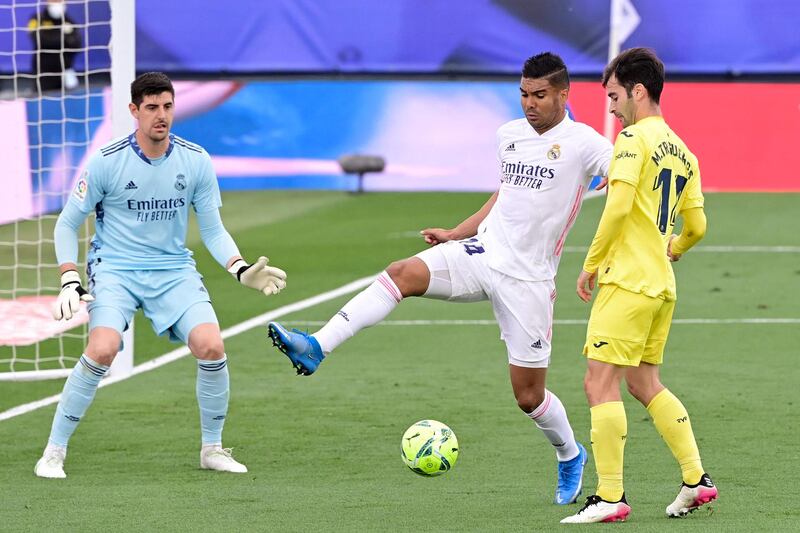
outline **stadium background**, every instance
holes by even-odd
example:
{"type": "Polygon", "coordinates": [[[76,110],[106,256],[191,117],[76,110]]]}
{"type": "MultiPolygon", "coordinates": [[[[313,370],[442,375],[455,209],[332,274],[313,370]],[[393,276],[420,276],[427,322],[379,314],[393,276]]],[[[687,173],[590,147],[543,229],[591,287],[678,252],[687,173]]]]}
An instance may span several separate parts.
{"type": "MultiPolygon", "coordinates": [[[[574,116],[602,132],[605,98],[596,81],[607,58],[609,3],[596,1],[544,2],[470,0],[455,9],[447,2],[404,1],[387,4],[360,1],[280,0],[226,4],[214,1],[168,3],[137,1],[136,54],[137,71],[160,70],[195,83],[179,84],[176,132],[206,147],[213,156],[223,190],[278,188],[349,189],[356,181],[343,175],[334,160],[344,153],[377,153],[388,159],[385,173],[369,177],[364,184],[370,190],[491,190],[495,186],[493,144],[492,131],[500,124],[517,116],[516,78],[523,60],[538,50],[554,49],[563,56],[575,80],[570,103],[574,116]]],[[[649,1],[636,3],[641,21],[622,46],[649,45],[663,57],[671,81],[664,97],[664,111],[703,161],[704,185],[711,191],[798,191],[800,182],[783,169],[800,166],[800,155],[792,146],[800,131],[796,94],[800,57],[793,22],[800,17],[800,3],[785,1],[767,3],[681,0],[667,4],[649,1]],[[758,153],[759,165],[745,173],[752,153],[758,153]],[[745,132],[757,132],[757,144],[745,132]]],[[[63,107],[60,102],[20,102],[1,106],[3,159],[14,162],[10,191],[3,197],[1,222],[59,208],[63,199],[53,195],[33,203],[39,186],[62,192],[76,176],[48,171],[62,151],[54,147],[27,163],[9,152],[25,137],[31,144],[86,140],[83,128],[37,127],[37,120],[79,119],[104,107],[100,93],[88,109],[81,101],[63,107]],[[43,182],[23,179],[25,174],[37,175],[42,168],[43,182]]],[[[110,59],[106,50],[94,49],[76,59],[76,70],[104,68],[110,59]]],[[[24,52],[31,40],[17,32],[0,32],[0,47],[24,52]]],[[[106,20],[109,5],[93,0],[86,11],[74,9],[75,19],[106,20]]],[[[33,7],[0,10],[0,25],[29,17],[33,7]]],[[[89,45],[108,42],[108,26],[90,26],[85,35],[89,45]]],[[[0,73],[26,69],[27,63],[12,65],[11,55],[0,55],[0,73]]],[[[83,146],[65,154],[77,165],[84,158],[83,146]]],[[[109,140],[109,130],[99,131],[91,148],[109,140]]]]}
{"type": "MultiPolygon", "coordinates": [[[[290,289],[272,302],[241,294],[205,253],[194,232],[189,238],[224,327],[374,273],[389,261],[418,251],[419,243],[408,235],[423,226],[454,224],[476,209],[496,184],[493,143],[496,126],[518,116],[517,75],[525,57],[547,48],[561,54],[572,72],[571,113],[602,132],[606,99],[598,82],[608,47],[609,4],[595,1],[470,0],[465,2],[289,0],[245,2],[137,0],[137,71],[162,70],[179,80],[175,132],[209,149],[220,177],[226,224],[247,254],[267,253],[290,273],[290,289]],[[356,184],[334,161],[345,153],[375,153],[387,157],[387,171],[366,177],[367,196],[343,195],[356,184]]],[[[516,415],[501,361],[472,353],[502,351],[486,307],[408,301],[392,320],[435,320],[444,316],[476,323],[467,331],[442,325],[429,329],[377,328],[329,363],[327,379],[300,383],[255,330],[229,339],[228,352],[241,354],[227,439],[236,440],[256,474],[245,487],[232,480],[210,482],[194,471],[195,408],[191,394],[193,373],[186,359],[101,393],[78,434],[68,463],[69,485],[46,488],[27,477],[46,436],[53,407],[0,423],[2,496],[10,530],[42,529],[56,512],[67,529],[132,528],[141,512],[143,529],[190,529],[201,523],[220,528],[292,530],[329,529],[545,530],[564,512],[537,504],[548,500],[552,475],[544,447],[516,415]],[[448,478],[422,486],[394,465],[396,441],[410,421],[437,415],[456,429],[466,454],[448,478]],[[116,502],[104,521],[88,515],[77,494],[116,502]],[[165,450],[161,455],[130,456],[130,443],[165,450]],[[524,465],[506,461],[531,445],[537,450],[524,465]],[[221,493],[226,512],[214,513],[204,503],[221,493]],[[419,518],[426,506],[439,508],[434,525],[419,518]],[[312,494],[317,508],[301,503],[312,494]]],[[[651,46],[665,59],[668,75],[663,114],[700,158],[712,232],[678,278],[684,295],[670,348],[675,365],[664,372],[685,395],[704,453],[717,470],[723,498],[717,515],[703,518],[703,528],[729,531],[790,530],[796,522],[796,431],[785,421],[796,419],[796,371],[798,270],[796,265],[800,120],[800,49],[796,33],[800,2],[632,1],[642,21],[621,46],[651,46]],[[771,362],[767,369],[751,360],[754,353],[771,362]]],[[[49,170],[60,156],[78,165],[86,155],[81,147],[22,157],[27,144],[85,142],[85,130],[31,125],[104,113],[109,98],[102,75],[91,80],[89,106],[0,100],[0,159],[4,166],[0,224],[58,210],[64,198],[41,196],[37,186],[67,191],[75,176],[49,170]]],[[[672,496],[674,466],[656,434],[644,426],[629,447],[628,469],[660,481],[630,480],[638,498],[633,517],[643,529],[661,530],[660,517],[645,510],[672,496]]],[[[578,433],[588,439],[588,419],[580,385],[581,326],[557,325],[558,349],[571,355],[555,364],[552,372],[578,433]]],[[[587,313],[571,296],[573,277],[603,205],[589,200],[568,243],[556,316],[580,321],[587,313]]],[[[59,381],[34,384],[0,383],[0,411],[59,391],[59,381]]],[[[175,347],[138,325],[136,363],[143,363],[175,347]]],[[[310,329],[335,311],[346,296],[287,318],[310,329]]],[[[75,66],[79,72],[107,66],[108,52],[97,48],[75,66]]],[[[30,16],[32,6],[0,10],[0,29],[30,16]]],[[[25,48],[26,36],[0,31],[0,51],[25,48]]],[[[90,146],[103,145],[110,133],[101,121],[92,124],[90,146]]],[[[90,1],[88,20],[108,18],[106,2],[90,1]]],[[[107,28],[96,27],[86,33],[88,43],[108,43],[107,28]]],[[[0,53],[0,73],[25,70],[0,53]]]]}

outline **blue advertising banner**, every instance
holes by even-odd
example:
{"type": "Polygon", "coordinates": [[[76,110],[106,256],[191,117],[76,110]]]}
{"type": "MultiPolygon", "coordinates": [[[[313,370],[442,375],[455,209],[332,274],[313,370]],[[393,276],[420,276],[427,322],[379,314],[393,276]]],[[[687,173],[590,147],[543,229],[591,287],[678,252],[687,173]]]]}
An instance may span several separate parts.
{"type": "MultiPolygon", "coordinates": [[[[392,0],[260,0],[225,2],[214,0],[184,0],[177,2],[137,0],[137,70],[212,74],[306,73],[471,74],[516,74],[526,57],[547,49],[561,54],[574,74],[598,76],[606,62],[609,40],[610,0],[392,0]]],[[[742,0],[734,3],[727,0],[630,0],[641,21],[622,46],[647,46],[655,48],[672,74],[727,74],[800,73],[800,44],[795,27],[800,17],[800,3],[796,0],[742,0]]],[[[25,25],[35,10],[30,1],[17,5],[11,0],[0,0],[0,72],[29,72],[31,41],[25,25]]],[[[104,68],[109,58],[101,48],[108,43],[109,27],[100,22],[108,19],[108,3],[95,0],[68,3],[67,10],[94,49],[78,59],[77,70],[104,68]]]]}

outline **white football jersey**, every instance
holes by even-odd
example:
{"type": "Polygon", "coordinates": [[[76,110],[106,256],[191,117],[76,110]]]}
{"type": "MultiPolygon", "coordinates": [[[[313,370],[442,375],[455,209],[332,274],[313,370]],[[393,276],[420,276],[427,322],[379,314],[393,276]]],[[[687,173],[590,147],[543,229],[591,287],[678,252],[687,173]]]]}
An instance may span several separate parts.
{"type": "Polygon", "coordinates": [[[562,122],[540,136],[524,118],[508,122],[497,130],[497,145],[501,182],[496,203],[479,228],[478,234],[486,246],[490,268],[518,279],[533,281],[554,280],[567,233],[576,219],[585,193],[593,176],[607,174],[613,150],[613,144],[586,124],[574,122],[567,115],[562,122]]]}

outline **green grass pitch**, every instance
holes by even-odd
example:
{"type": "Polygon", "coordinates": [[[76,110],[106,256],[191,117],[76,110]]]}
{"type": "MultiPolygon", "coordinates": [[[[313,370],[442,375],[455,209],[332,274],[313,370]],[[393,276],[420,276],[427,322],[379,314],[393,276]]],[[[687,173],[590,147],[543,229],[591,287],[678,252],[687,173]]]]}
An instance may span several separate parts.
{"type": "MultiPolygon", "coordinates": [[[[48,436],[54,405],[0,423],[0,531],[556,531],[560,519],[578,509],[551,504],[555,482],[555,455],[538,430],[517,408],[508,381],[506,356],[496,325],[386,325],[368,329],[337,350],[312,377],[296,377],[287,359],[270,346],[262,327],[226,340],[233,390],[224,441],[251,470],[246,476],[211,473],[198,469],[199,434],[194,360],[186,358],[99,391],[95,401],[70,444],[66,480],[38,480],[31,471],[48,436]],[[423,417],[441,420],[454,430],[462,447],[457,465],[443,477],[423,478],[410,472],[400,460],[400,438],[407,426],[423,417]]],[[[646,531],[795,531],[798,523],[798,353],[800,326],[796,323],[674,324],[668,344],[663,379],[689,409],[704,463],[719,487],[721,500],[683,520],[668,520],[663,513],[681,484],[678,467],[641,406],[624,392],[629,424],[625,471],[627,496],[633,510],[627,525],[611,526],[646,531]]],[[[223,328],[381,270],[389,262],[418,252],[424,245],[414,233],[427,226],[452,226],[479,208],[488,195],[432,193],[351,195],[325,192],[250,192],[224,194],[223,219],[247,258],[264,254],[290,274],[286,291],[269,299],[238,286],[207,254],[193,229],[189,237],[223,328]]],[[[701,246],[790,246],[794,252],[690,252],[675,266],[680,290],[676,319],[799,318],[800,270],[796,221],[800,195],[708,194],[709,231],[701,246]]],[[[578,439],[589,447],[589,413],[582,389],[584,325],[556,325],[549,386],[565,403],[578,439]]],[[[586,201],[561,263],[555,319],[586,319],[590,309],[574,295],[575,280],[602,208],[601,198],[586,201]]],[[[400,304],[389,320],[492,320],[489,304],[458,304],[412,299],[400,304]]],[[[62,381],[35,383],[0,383],[0,411],[59,392],[62,381]]],[[[154,335],[148,322],[136,318],[136,364],[177,347],[154,335]]],[[[345,296],[282,318],[299,324],[326,320],[351,296],[345,296]]],[[[591,493],[597,480],[590,457],[583,495],[591,493]]]]}

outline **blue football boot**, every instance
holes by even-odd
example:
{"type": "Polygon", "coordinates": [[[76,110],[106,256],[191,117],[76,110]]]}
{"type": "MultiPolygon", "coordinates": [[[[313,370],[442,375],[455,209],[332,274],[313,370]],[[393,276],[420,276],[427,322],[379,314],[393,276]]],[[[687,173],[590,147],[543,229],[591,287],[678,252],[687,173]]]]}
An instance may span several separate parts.
{"type": "Polygon", "coordinates": [[[566,505],[576,502],[582,490],[582,480],[585,466],[587,462],[588,456],[587,452],[583,445],[577,443],[579,454],[574,458],[568,461],[558,462],[558,481],[554,503],[561,505],[566,505]]]}
{"type": "Polygon", "coordinates": [[[316,339],[307,333],[294,329],[290,332],[276,322],[269,322],[268,327],[268,334],[274,345],[289,358],[299,375],[312,375],[325,357],[316,339]]]}

